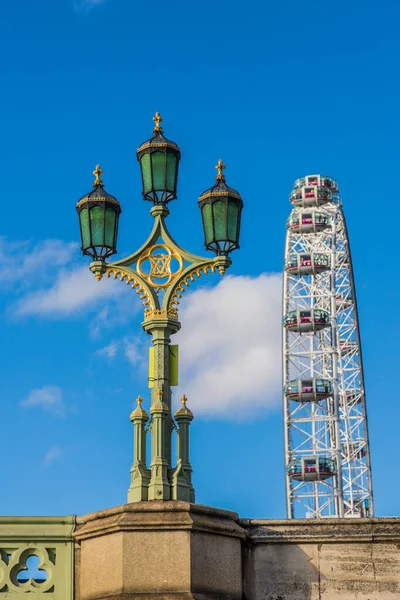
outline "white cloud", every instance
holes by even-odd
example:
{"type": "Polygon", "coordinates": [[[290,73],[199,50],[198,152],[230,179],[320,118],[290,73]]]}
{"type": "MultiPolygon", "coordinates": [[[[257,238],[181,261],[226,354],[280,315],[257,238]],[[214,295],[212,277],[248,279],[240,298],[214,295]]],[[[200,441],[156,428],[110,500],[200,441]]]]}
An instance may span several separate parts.
{"type": "Polygon", "coordinates": [[[118,348],[118,342],[114,341],[113,341],[109,343],[109,344],[102,348],[96,351],[96,355],[100,356],[104,356],[106,358],[111,361],[114,359],[117,354],[118,348]]]}
{"type": "Polygon", "coordinates": [[[55,282],[52,287],[31,292],[17,302],[16,314],[20,316],[28,315],[61,316],[67,316],[83,309],[92,309],[94,303],[107,298],[115,297],[123,291],[123,285],[119,286],[115,281],[104,278],[99,282],[89,270],[87,266],[67,271],[65,270],[60,271],[55,282]]]}
{"type": "Polygon", "coordinates": [[[54,446],[48,450],[44,457],[42,464],[43,467],[47,467],[49,466],[56,460],[61,456],[61,450],[58,446],[54,446]]]}
{"type": "Polygon", "coordinates": [[[141,363],[147,363],[148,355],[148,346],[145,347],[144,341],[137,337],[132,338],[124,338],[123,342],[124,344],[124,354],[127,360],[134,366],[135,366],[141,363]]]}
{"type": "Polygon", "coordinates": [[[131,365],[142,369],[146,367],[147,369],[148,353],[148,344],[145,343],[145,339],[138,337],[125,337],[119,340],[114,340],[104,347],[97,350],[95,354],[106,358],[111,361],[118,355],[123,355],[131,365]]]}
{"type": "Polygon", "coordinates": [[[200,289],[187,294],[181,306],[182,331],[174,337],[173,343],[180,344],[180,390],[188,395],[188,404],[196,416],[215,416],[237,420],[253,417],[257,413],[263,413],[280,402],[281,390],[281,276],[277,274],[263,274],[255,278],[243,276],[224,278],[216,287],[200,289]]]}
{"type": "Polygon", "coordinates": [[[56,416],[61,417],[65,416],[66,411],[64,401],[63,403],[62,390],[57,386],[53,386],[49,385],[42,388],[32,390],[26,399],[20,402],[20,406],[27,408],[38,407],[56,416]]]}
{"type": "Polygon", "coordinates": [[[101,337],[102,330],[107,327],[110,321],[110,306],[104,306],[91,320],[89,324],[89,332],[90,336],[94,339],[101,337]]]}
{"type": "Polygon", "coordinates": [[[30,241],[11,241],[4,237],[0,237],[0,282],[5,283],[19,282],[23,283],[27,283],[34,278],[41,279],[50,274],[53,269],[66,264],[72,260],[79,245],[74,242],[64,242],[60,240],[52,239],[41,241],[35,244],[30,241]]]}

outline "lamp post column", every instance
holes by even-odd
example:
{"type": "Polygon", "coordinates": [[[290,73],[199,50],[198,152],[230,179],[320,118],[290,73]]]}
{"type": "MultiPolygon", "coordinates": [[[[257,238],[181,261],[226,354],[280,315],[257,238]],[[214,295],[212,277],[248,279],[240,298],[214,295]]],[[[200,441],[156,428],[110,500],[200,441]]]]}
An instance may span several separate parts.
{"type": "Polygon", "coordinates": [[[189,426],[194,417],[191,411],[186,405],[187,398],[184,394],[181,399],[182,405],[180,409],[175,414],[175,418],[179,426],[178,433],[178,441],[177,464],[172,480],[172,498],[183,500],[189,502],[195,502],[195,494],[192,482],[192,469],[189,458],[189,426]]]}
{"type": "Polygon", "coordinates": [[[153,318],[143,323],[143,327],[146,332],[152,335],[152,340],[154,347],[154,378],[150,411],[152,418],[151,426],[152,440],[152,461],[150,466],[151,477],[148,489],[148,500],[171,500],[171,483],[169,478],[172,467],[172,433],[174,426],[171,408],[172,404],[169,371],[170,336],[180,330],[180,322],[169,318],[153,318]]]}
{"type": "Polygon", "coordinates": [[[134,502],[148,500],[148,487],[150,479],[150,471],[146,465],[146,435],[145,426],[149,419],[148,415],[142,407],[142,398],[138,396],[137,401],[138,407],[131,413],[130,418],[134,427],[134,461],[131,470],[131,483],[128,492],[128,502],[134,502]]]}

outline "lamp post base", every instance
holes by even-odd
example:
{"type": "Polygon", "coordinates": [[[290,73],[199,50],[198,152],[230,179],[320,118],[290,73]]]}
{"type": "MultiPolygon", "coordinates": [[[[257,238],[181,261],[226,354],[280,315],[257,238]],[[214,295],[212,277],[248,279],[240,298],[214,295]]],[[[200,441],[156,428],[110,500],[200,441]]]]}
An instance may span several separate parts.
{"type": "Polygon", "coordinates": [[[90,514],[78,519],[78,528],[74,534],[81,547],[81,557],[79,578],[80,600],[190,600],[239,600],[243,596],[241,545],[246,533],[238,523],[238,516],[232,512],[179,501],[158,502],[153,501],[129,504],[90,514]]]}

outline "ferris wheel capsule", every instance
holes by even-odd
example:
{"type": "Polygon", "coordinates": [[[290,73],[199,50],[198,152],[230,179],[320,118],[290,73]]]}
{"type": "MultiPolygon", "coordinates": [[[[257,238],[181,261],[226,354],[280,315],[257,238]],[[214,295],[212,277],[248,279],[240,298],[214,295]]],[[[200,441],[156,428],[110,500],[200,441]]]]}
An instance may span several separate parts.
{"type": "Polygon", "coordinates": [[[348,443],[343,446],[343,453],[346,458],[359,459],[364,458],[366,455],[365,440],[361,439],[357,440],[354,440],[348,443]]]}
{"type": "Polygon", "coordinates": [[[332,382],[326,379],[312,378],[306,379],[298,379],[289,381],[284,387],[285,396],[292,401],[303,402],[317,402],[332,395],[332,382]]]}
{"type": "Polygon", "coordinates": [[[348,355],[354,352],[358,349],[358,344],[356,340],[339,340],[339,345],[340,351],[344,357],[345,356],[348,355]]]}
{"type": "Polygon", "coordinates": [[[336,307],[339,309],[346,309],[351,307],[354,303],[352,296],[350,294],[345,297],[340,294],[335,297],[336,307]]]}
{"type": "Polygon", "coordinates": [[[331,478],[336,473],[335,461],[328,457],[306,456],[301,458],[297,458],[290,461],[287,467],[287,472],[290,478],[299,481],[319,481],[331,478]]]}
{"type": "Polygon", "coordinates": [[[333,201],[332,193],[329,188],[315,185],[313,186],[305,186],[293,189],[290,195],[290,202],[297,207],[316,207],[321,206],[333,201]]]}
{"type": "Polygon", "coordinates": [[[300,210],[294,209],[289,217],[287,221],[287,229],[295,233],[313,233],[320,232],[328,228],[330,224],[330,218],[328,214],[324,212],[305,210],[300,210]]]}
{"type": "Polygon", "coordinates": [[[330,258],[328,254],[316,253],[310,252],[312,253],[293,253],[288,256],[285,261],[285,271],[294,275],[307,275],[319,273],[329,269],[330,267],[330,258]]]}
{"type": "Polygon", "coordinates": [[[336,181],[332,178],[328,176],[322,175],[309,175],[304,177],[296,179],[294,184],[293,189],[297,189],[301,188],[305,186],[319,186],[328,188],[332,194],[338,194],[338,186],[336,181]]]}
{"type": "Polygon", "coordinates": [[[288,312],[283,319],[283,324],[286,330],[298,332],[314,332],[322,329],[326,327],[330,324],[330,317],[328,312],[324,310],[316,308],[311,309],[302,309],[288,312]]]}

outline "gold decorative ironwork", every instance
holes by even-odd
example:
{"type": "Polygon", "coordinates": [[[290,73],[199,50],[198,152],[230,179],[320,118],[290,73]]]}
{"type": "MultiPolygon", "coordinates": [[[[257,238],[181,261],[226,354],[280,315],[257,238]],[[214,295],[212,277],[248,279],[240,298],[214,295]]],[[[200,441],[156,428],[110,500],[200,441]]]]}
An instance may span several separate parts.
{"type": "Polygon", "coordinates": [[[166,141],[168,142],[162,142],[150,141],[145,143],[138,148],[137,152],[140,152],[148,148],[152,148],[157,147],[157,148],[166,147],[174,148],[178,150],[179,150],[179,146],[170,140],[166,141]]]}
{"type": "Polygon", "coordinates": [[[102,201],[120,206],[120,205],[119,201],[115,199],[110,196],[104,197],[106,196],[94,196],[96,197],[85,196],[85,197],[78,201],[76,205],[78,207],[89,202],[98,202],[102,201]]]}
{"type": "Polygon", "coordinates": [[[203,194],[199,197],[199,201],[210,197],[215,198],[213,197],[221,196],[226,197],[229,193],[229,197],[232,198],[241,199],[241,198],[240,194],[235,191],[231,188],[229,188],[229,191],[216,192],[212,190],[212,188],[208,190],[203,194]]]}
{"type": "Polygon", "coordinates": [[[220,181],[219,180],[225,181],[225,177],[223,173],[223,169],[224,171],[226,167],[223,163],[222,159],[219,159],[219,160],[216,166],[214,167],[217,169],[218,173],[216,179],[216,180],[220,181]]]}
{"type": "MultiPolygon", "coordinates": [[[[136,293],[139,294],[140,299],[144,307],[151,307],[151,300],[147,292],[140,282],[137,281],[135,277],[131,274],[119,268],[106,266],[104,275],[109,279],[112,273],[114,279],[120,278],[120,281],[125,281],[126,285],[131,285],[132,289],[135,289],[136,293]]],[[[101,281],[103,273],[95,273],[96,278],[101,281]]]]}
{"type": "Polygon", "coordinates": [[[184,264],[183,258],[172,248],[165,244],[155,244],[146,250],[140,257],[137,263],[136,269],[139,274],[148,284],[157,289],[162,288],[167,288],[182,272],[184,264]],[[171,271],[171,260],[175,258],[178,262],[178,269],[174,272],[171,271]],[[142,268],[143,263],[147,261],[150,263],[150,273],[145,273],[142,268]],[[164,250],[164,253],[159,252],[155,254],[156,250],[164,250]],[[165,280],[163,282],[155,280],[165,280]]]}
{"type": "Polygon", "coordinates": [[[160,124],[162,121],[161,114],[160,116],[159,112],[156,112],[155,116],[153,118],[154,123],[155,121],[155,126],[153,132],[156,133],[162,133],[163,130],[160,124]]]}
{"type": "Polygon", "coordinates": [[[153,319],[164,319],[168,318],[178,320],[178,312],[177,308],[163,309],[155,309],[147,308],[144,312],[144,317],[145,321],[153,319]]]}
{"type": "Polygon", "coordinates": [[[103,185],[103,183],[101,179],[101,175],[103,172],[101,169],[99,164],[97,164],[95,169],[93,172],[93,176],[94,174],[96,178],[93,185],[103,185]]]}

